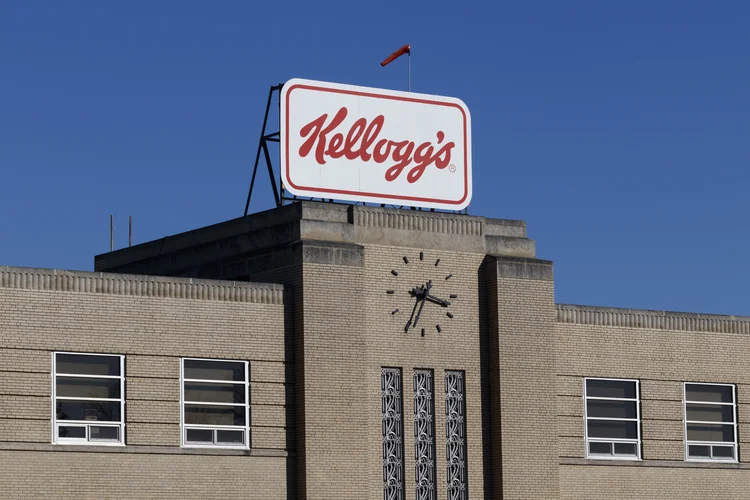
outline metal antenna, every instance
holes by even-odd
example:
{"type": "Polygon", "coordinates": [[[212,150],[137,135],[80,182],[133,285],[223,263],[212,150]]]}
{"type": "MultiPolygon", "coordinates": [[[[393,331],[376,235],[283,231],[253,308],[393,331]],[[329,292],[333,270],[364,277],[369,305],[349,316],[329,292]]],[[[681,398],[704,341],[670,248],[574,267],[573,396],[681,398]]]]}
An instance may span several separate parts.
{"type": "Polygon", "coordinates": [[[408,91],[411,92],[411,77],[410,79],[411,71],[411,50],[409,50],[408,55],[408,91]]]}

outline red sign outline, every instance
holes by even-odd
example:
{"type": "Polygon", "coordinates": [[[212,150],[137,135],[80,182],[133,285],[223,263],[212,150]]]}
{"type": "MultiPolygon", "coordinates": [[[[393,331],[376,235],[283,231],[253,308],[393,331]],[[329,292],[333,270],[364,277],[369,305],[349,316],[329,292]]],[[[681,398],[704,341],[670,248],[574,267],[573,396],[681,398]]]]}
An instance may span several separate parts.
{"type": "Polygon", "coordinates": [[[294,90],[301,89],[376,98],[387,99],[442,106],[455,107],[460,111],[463,117],[464,165],[464,192],[462,198],[456,201],[421,197],[405,196],[359,191],[354,191],[298,186],[292,182],[289,172],[289,140],[286,140],[285,163],[285,181],[295,189],[326,194],[332,193],[354,196],[387,198],[395,200],[414,201],[445,204],[446,205],[460,205],[467,199],[469,187],[468,182],[468,149],[467,118],[464,109],[456,103],[437,101],[426,99],[413,98],[331,88],[301,84],[294,84],[286,93],[286,116],[284,133],[289,137],[289,97],[294,90]]]}

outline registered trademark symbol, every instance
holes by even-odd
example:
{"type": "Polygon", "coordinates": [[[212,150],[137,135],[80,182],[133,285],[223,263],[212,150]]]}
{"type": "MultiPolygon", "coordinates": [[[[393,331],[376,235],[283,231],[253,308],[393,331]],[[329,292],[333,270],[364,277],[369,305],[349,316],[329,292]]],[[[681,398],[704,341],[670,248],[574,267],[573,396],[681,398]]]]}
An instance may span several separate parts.
{"type": "Polygon", "coordinates": [[[450,164],[449,167],[449,171],[451,172],[455,172],[456,170],[456,166],[454,164],[450,164]]]}

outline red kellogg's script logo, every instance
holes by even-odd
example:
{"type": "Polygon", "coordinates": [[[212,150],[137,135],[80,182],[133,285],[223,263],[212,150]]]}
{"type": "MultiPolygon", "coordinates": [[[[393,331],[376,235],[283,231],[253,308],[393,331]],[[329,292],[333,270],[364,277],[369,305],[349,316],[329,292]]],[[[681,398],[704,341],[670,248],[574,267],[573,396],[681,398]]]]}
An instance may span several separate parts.
{"type": "MultiPolygon", "coordinates": [[[[306,157],[315,145],[315,158],[318,164],[325,165],[327,156],[333,159],[344,157],[350,160],[359,159],[364,162],[374,161],[379,164],[389,160],[395,162],[385,173],[385,179],[389,182],[396,180],[405,168],[415,163],[406,176],[409,183],[413,183],[420,179],[426,168],[433,163],[439,169],[443,169],[449,165],[451,157],[451,151],[455,146],[455,142],[446,142],[435,152],[436,146],[429,142],[425,142],[417,146],[413,141],[406,140],[396,141],[378,137],[385,123],[384,115],[376,116],[370,123],[364,118],[360,118],[353,123],[346,136],[340,131],[328,137],[346,118],[348,111],[346,107],[341,107],[331,121],[326,126],[327,112],[301,128],[300,136],[307,139],[299,149],[300,157],[306,157]]],[[[443,131],[437,131],[437,146],[441,145],[446,137],[443,131]]]]}

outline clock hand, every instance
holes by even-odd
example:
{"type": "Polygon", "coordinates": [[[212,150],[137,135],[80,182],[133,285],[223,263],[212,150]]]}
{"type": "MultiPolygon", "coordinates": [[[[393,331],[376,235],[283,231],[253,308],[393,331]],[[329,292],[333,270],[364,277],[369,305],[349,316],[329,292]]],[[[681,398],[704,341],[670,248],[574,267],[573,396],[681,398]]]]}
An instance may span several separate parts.
{"type": "MultiPolygon", "coordinates": [[[[412,320],[414,316],[417,306],[420,302],[419,297],[415,302],[414,307],[411,313],[410,319],[408,320],[404,329],[404,333],[408,332],[409,328],[412,324],[412,320]]],[[[419,289],[415,287],[412,291],[412,294],[417,297],[422,293],[421,290],[422,290],[421,286],[419,289]]]]}
{"type": "Polygon", "coordinates": [[[429,294],[429,291],[432,285],[432,280],[428,281],[427,285],[422,294],[420,306],[416,318],[414,322],[414,327],[416,327],[418,321],[420,316],[426,299],[429,294]]]}
{"type": "Polygon", "coordinates": [[[425,295],[426,299],[443,307],[447,307],[451,304],[449,301],[441,299],[429,294],[425,295]]]}

